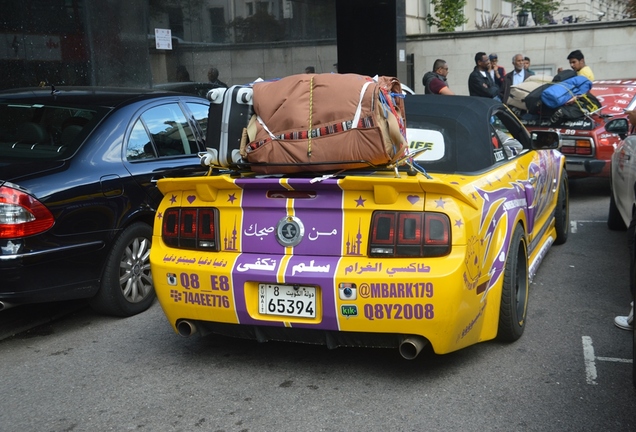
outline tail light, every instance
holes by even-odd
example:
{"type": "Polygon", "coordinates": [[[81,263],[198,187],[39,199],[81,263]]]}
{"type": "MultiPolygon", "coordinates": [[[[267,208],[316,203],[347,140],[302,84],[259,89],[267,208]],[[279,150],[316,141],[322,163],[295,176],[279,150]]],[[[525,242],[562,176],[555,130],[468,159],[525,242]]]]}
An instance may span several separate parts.
{"type": "Polygon", "coordinates": [[[214,251],[219,251],[218,232],[218,213],[216,209],[210,208],[170,208],[165,211],[162,224],[162,239],[168,246],[186,249],[214,251]]]}
{"type": "Polygon", "coordinates": [[[30,195],[19,190],[3,185],[0,189],[0,239],[6,239],[27,237],[41,233],[51,228],[54,224],[54,218],[50,211],[41,203],[36,199],[30,195]]]}
{"type": "Polygon", "coordinates": [[[430,212],[374,212],[372,220],[369,250],[369,255],[373,257],[434,257],[448,255],[451,249],[450,222],[446,214],[430,212]]]}
{"type": "Polygon", "coordinates": [[[591,156],[593,155],[593,148],[592,141],[589,139],[583,138],[585,139],[563,139],[561,149],[560,148],[561,153],[568,155],[591,156]]]}

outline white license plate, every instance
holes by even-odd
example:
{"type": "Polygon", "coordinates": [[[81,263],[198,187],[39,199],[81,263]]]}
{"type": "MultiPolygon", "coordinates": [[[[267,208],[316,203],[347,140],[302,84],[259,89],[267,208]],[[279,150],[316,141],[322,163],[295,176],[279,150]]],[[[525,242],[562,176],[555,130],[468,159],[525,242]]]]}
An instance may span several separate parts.
{"type": "Polygon", "coordinates": [[[259,284],[259,310],[260,314],[315,318],[316,314],[316,288],[307,286],[298,286],[274,284],[259,284]]]}

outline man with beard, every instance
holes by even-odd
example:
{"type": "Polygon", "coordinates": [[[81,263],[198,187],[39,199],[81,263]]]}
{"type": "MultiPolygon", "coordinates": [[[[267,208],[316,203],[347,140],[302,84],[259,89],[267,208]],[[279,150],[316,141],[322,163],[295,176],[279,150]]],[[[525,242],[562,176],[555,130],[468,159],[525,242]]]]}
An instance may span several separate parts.
{"type": "Polygon", "coordinates": [[[431,94],[454,95],[454,92],[449,87],[447,83],[448,65],[446,61],[442,59],[437,59],[434,63],[433,70],[425,74],[422,80],[425,90],[425,94],[431,94]]]}
{"type": "Polygon", "coordinates": [[[510,90],[511,86],[515,85],[520,84],[526,80],[530,76],[524,66],[524,56],[521,54],[517,54],[512,58],[513,70],[506,74],[503,81],[503,86],[500,90],[500,96],[503,102],[506,103],[510,94],[510,90]]]}
{"type": "Polygon", "coordinates": [[[489,72],[491,68],[489,56],[484,52],[478,52],[475,56],[475,63],[476,65],[473,71],[469,76],[468,83],[469,92],[470,96],[485,97],[501,101],[499,95],[499,87],[496,85],[489,72]]]}

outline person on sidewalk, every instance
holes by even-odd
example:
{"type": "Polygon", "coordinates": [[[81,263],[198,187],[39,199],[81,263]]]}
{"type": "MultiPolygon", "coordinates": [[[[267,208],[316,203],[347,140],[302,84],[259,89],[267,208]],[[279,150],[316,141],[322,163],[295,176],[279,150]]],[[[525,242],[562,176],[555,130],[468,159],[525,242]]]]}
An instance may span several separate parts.
{"type": "Polygon", "coordinates": [[[490,68],[489,72],[491,77],[495,83],[499,88],[503,88],[503,81],[506,74],[505,68],[498,65],[498,56],[495,52],[489,55],[490,64],[490,68]]]}
{"type": "Polygon", "coordinates": [[[425,73],[422,80],[425,90],[425,94],[431,94],[454,95],[454,92],[449,87],[447,81],[448,70],[449,70],[447,62],[442,59],[437,59],[434,63],[433,70],[425,73]]]}
{"type": "Polygon", "coordinates": [[[486,97],[500,101],[500,97],[498,96],[499,88],[492,79],[489,72],[490,68],[490,61],[488,55],[484,52],[478,52],[475,56],[475,62],[476,66],[469,76],[468,83],[469,92],[470,96],[486,97]]]}
{"type": "Polygon", "coordinates": [[[500,90],[500,96],[503,102],[506,103],[510,94],[510,90],[513,85],[521,84],[523,82],[530,76],[528,72],[524,66],[524,56],[521,54],[516,54],[512,59],[513,70],[507,73],[504,78],[502,87],[500,90]]]}
{"type": "MultiPolygon", "coordinates": [[[[592,69],[586,65],[585,59],[583,53],[579,50],[574,50],[567,56],[571,69],[578,75],[587,77],[590,81],[594,81],[594,75],[592,69]]],[[[559,73],[563,71],[563,68],[560,68],[556,71],[559,73]]]]}
{"type": "Polygon", "coordinates": [[[531,60],[529,57],[525,56],[524,59],[524,67],[527,72],[529,76],[535,75],[535,72],[530,69],[531,65],[531,60]]]}

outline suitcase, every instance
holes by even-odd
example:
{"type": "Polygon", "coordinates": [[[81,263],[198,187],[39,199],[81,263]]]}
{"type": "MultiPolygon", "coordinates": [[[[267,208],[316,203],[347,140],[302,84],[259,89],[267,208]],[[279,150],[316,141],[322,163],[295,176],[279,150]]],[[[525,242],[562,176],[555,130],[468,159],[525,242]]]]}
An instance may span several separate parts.
{"type": "Polygon", "coordinates": [[[240,154],[240,145],[243,132],[253,114],[252,95],[252,85],[235,85],[229,88],[217,88],[209,91],[207,97],[210,102],[206,143],[208,153],[212,155],[211,161],[212,165],[228,168],[244,162],[240,154]]]}
{"type": "Polygon", "coordinates": [[[298,172],[321,172],[382,166],[399,161],[408,148],[402,99],[401,86],[396,77],[377,77],[377,81],[370,77],[354,74],[325,74],[293,74],[277,81],[254,84],[254,109],[257,115],[255,121],[248,125],[246,139],[242,148],[243,157],[251,164],[252,171],[265,174],[278,174],[298,172]]]}
{"type": "Polygon", "coordinates": [[[532,91],[545,84],[539,81],[532,81],[528,79],[520,84],[514,85],[510,87],[510,93],[507,101],[504,101],[507,105],[515,107],[523,110],[527,110],[525,99],[532,91]]]}
{"type": "Polygon", "coordinates": [[[525,98],[525,103],[527,111],[532,114],[539,114],[541,110],[542,106],[541,95],[543,91],[544,91],[552,85],[552,83],[545,83],[530,92],[525,98]]]}

